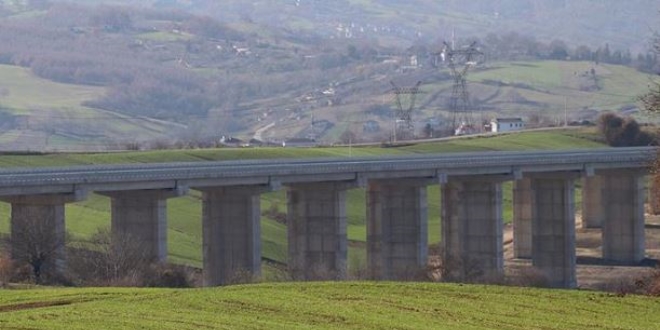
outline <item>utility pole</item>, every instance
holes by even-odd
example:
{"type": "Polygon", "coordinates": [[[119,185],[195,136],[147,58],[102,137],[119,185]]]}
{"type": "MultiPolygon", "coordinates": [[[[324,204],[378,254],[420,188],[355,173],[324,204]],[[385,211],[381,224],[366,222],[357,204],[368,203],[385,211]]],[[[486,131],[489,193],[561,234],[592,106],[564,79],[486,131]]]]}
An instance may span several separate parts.
{"type": "Polygon", "coordinates": [[[310,134],[312,139],[316,141],[315,128],[314,116],[312,112],[311,117],[311,124],[310,128],[311,130],[311,134],[310,134]]]}
{"type": "Polygon", "coordinates": [[[566,96],[565,96],[564,119],[564,125],[565,127],[568,126],[568,117],[567,113],[568,109],[568,101],[566,96]]]}

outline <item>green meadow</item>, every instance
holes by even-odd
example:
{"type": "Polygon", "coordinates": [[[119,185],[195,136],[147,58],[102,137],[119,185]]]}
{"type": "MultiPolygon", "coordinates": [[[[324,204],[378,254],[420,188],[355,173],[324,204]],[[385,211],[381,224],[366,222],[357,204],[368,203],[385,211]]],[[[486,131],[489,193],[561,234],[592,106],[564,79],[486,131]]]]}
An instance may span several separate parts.
{"type": "MultiPolygon", "coordinates": [[[[398,155],[448,152],[574,148],[590,148],[605,147],[596,140],[595,133],[589,130],[558,130],[556,131],[530,132],[496,136],[464,138],[437,142],[386,148],[376,146],[364,147],[302,148],[237,148],[194,150],[176,150],[87,154],[63,153],[36,155],[0,155],[0,166],[7,168],[41,166],[58,166],[121,163],[187,162],[269,158],[342,157],[398,155]]],[[[168,200],[168,245],[170,261],[199,267],[202,263],[202,238],[200,193],[192,191],[189,196],[168,200]]],[[[110,221],[110,203],[108,198],[92,194],[86,201],[67,205],[67,229],[74,241],[83,241],[100,228],[108,228],[110,221]]],[[[349,191],[347,210],[348,220],[348,239],[354,243],[349,250],[349,268],[364,264],[364,244],[366,239],[365,216],[365,193],[362,188],[349,191]]],[[[286,226],[263,215],[262,220],[262,253],[264,258],[282,263],[286,262],[286,226]]],[[[430,186],[428,192],[429,230],[429,240],[432,244],[440,241],[440,197],[439,186],[430,186]]],[[[286,213],[286,198],[284,190],[262,195],[262,212],[272,208],[286,213]]],[[[0,233],[8,233],[10,208],[8,204],[0,203],[0,233]]],[[[511,185],[507,183],[504,187],[504,217],[506,221],[511,220],[511,185]]]]}
{"type": "Polygon", "coordinates": [[[657,329],[660,322],[660,299],[640,296],[620,296],[595,292],[430,283],[367,283],[341,282],[333,283],[276,283],[206,289],[175,290],[171,289],[123,289],[119,288],[10,290],[0,291],[0,328],[5,329],[287,329],[575,329],[657,329]]]}
{"type": "Polygon", "coordinates": [[[569,118],[578,118],[573,116],[586,109],[609,110],[615,111],[623,107],[635,105],[638,96],[648,89],[648,76],[627,67],[604,64],[595,65],[589,62],[543,61],[537,62],[520,62],[498,63],[488,69],[475,71],[469,78],[473,92],[487,98],[490,104],[495,105],[504,113],[533,112],[552,118],[562,117],[566,107],[569,118]],[[590,76],[591,68],[596,74],[595,82],[590,76]]]}
{"type": "Polygon", "coordinates": [[[165,132],[167,127],[158,122],[93,108],[85,106],[85,102],[96,99],[104,95],[107,90],[103,87],[87,86],[54,82],[34,75],[28,68],[0,64],[0,115],[14,116],[19,118],[25,117],[25,123],[0,133],[0,143],[9,143],[21,139],[26,131],[35,131],[46,130],[50,132],[48,143],[52,146],[83,145],[90,142],[90,136],[98,137],[98,132],[102,131],[104,135],[115,137],[130,135],[134,136],[153,137],[159,135],[152,132],[165,132]]]}

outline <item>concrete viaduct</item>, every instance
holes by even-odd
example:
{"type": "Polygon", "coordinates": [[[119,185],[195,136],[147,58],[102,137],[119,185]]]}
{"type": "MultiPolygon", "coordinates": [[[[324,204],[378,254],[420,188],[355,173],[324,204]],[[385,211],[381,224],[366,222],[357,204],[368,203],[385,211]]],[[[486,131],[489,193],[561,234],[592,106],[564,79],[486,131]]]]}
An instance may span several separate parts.
{"type": "Polygon", "coordinates": [[[203,284],[210,286],[226,284],[237,271],[260,274],[261,255],[260,238],[260,194],[283,187],[287,190],[288,266],[293,279],[341,279],[347,274],[346,193],[351,188],[366,187],[367,250],[368,270],[372,279],[395,280],[427,265],[427,185],[441,185],[442,248],[445,260],[454,261],[448,276],[459,281],[464,277],[468,264],[477,264],[484,273],[503,273],[502,182],[514,181],[514,246],[516,258],[528,258],[548,278],[552,287],[576,287],[576,267],[574,189],[576,180],[582,179],[584,227],[603,227],[603,259],[628,264],[637,263],[645,257],[644,228],[645,177],[650,163],[657,155],[656,148],[617,148],[610,149],[551,151],[461,153],[402,157],[242,161],[6,169],[0,171],[0,199],[10,203],[12,233],[25,222],[26,217],[38,216],[51,226],[53,235],[64,235],[64,204],[84,200],[88,193],[93,192],[111,197],[111,229],[114,235],[129,233],[147,245],[149,256],[155,261],[165,261],[167,256],[166,199],[185,195],[189,189],[201,191],[203,198],[203,284]]]}

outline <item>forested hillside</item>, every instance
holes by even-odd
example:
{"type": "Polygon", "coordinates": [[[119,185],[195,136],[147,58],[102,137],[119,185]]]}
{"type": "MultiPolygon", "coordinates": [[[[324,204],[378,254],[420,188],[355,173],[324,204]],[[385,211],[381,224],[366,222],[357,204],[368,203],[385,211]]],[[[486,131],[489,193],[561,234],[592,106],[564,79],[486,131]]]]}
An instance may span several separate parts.
{"type": "MultiPolygon", "coordinates": [[[[617,48],[630,48],[635,52],[643,50],[653,29],[658,27],[657,16],[660,5],[654,0],[599,0],[475,0],[467,2],[460,0],[340,0],[332,1],[310,0],[255,1],[225,0],[154,0],[148,1],[114,0],[113,3],[182,9],[215,17],[225,21],[249,21],[267,25],[295,30],[313,30],[326,35],[338,35],[337,27],[341,25],[348,27],[353,35],[366,34],[395,39],[405,45],[417,37],[429,41],[439,37],[449,39],[452,29],[463,36],[479,36],[487,32],[519,31],[547,40],[558,39],[566,40],[575,46],[582,44],[594,47],[607,42],[617,48]]],[[[77,0],[77,2],[92,3],[88,0],[77,0]]]]}
{"type": "Polygon", "coordinates": [[[295,137],[310,137],[330,143],[344,140],[361,141],[387,141],[395,104],[390,81],[404,87],[421,80],[424,93],[419,96],[414,118],[420,129],[427,124],[439,129],[449,120],[448,108],[452,80],[446,65],[437,61],[443,40],[453,41],[457,48],[475,41],[483,55],[472,70],[471,101],[481,119],[499,114],[531,116],[550,126],[568,102],[572,120],[585,119],[602,110],[629,110],[637,107],[635,99],[646,87],[646,74],[659,70],[658,57],[642,47],[645,36],[630,31],[640,24],[649,29],[656,15],[651,1],[618,2],[568,1],[476,1],[466,5],[458,1],[295,1],[112,1],[100,6],[97,1],[0,0],[0,94],[0,149],[57,149],[72,145],[104,147],[141,141],[217,141],[223,134],[277,141],[295,137]],[[589,15],[556,23],[562,13],[583,13],[589,7],[589,15]],[[611,28],[618,31],[618,35],[605,34],[611,28]]]}

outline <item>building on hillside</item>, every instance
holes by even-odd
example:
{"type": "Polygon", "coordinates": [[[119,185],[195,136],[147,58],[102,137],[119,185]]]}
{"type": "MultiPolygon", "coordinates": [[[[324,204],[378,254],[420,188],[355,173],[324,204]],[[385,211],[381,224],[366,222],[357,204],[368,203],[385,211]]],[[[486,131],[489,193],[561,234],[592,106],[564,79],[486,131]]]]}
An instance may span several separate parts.
{"type": "Polygon", "coordinates": [[[492,120],[490,124],[491,132],[496,133],[515,131],[522,130],[525,128],[525,124],[522,118],[515,117],[517,118],[496,118],[492,120]]]}
{"type": "Polygon", "coordinates": [[[229,147],[240,147],[244,145],[244,141],[240,139],[234,137],[228,136],[221,136],[219,143],[223,145],[229,147]]]}

